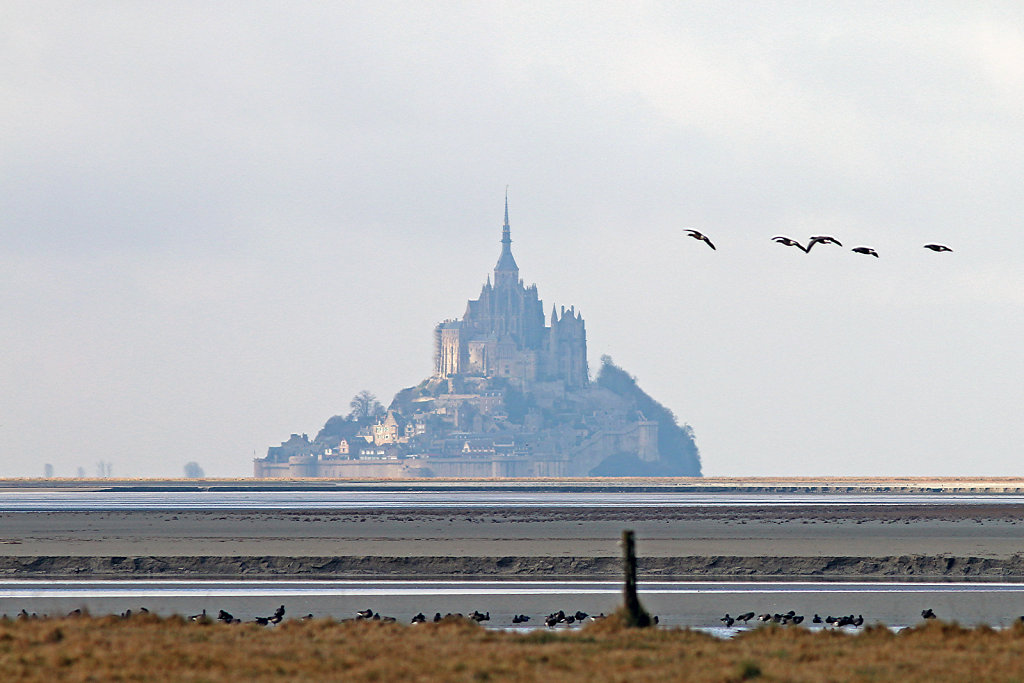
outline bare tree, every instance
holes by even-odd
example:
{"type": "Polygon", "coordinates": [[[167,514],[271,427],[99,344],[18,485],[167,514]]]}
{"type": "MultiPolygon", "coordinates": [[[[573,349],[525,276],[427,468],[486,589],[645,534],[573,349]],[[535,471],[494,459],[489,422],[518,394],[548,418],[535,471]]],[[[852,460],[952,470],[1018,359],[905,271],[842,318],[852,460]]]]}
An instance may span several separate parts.
{"type": "Polygon", "coordinates": [[[373,393],[367,390],[363,390],[354,397],[350,403],[351,411],[349,417],[357,421],[367,421],[381,416],[386,412],[384,408],[373,393]]]}

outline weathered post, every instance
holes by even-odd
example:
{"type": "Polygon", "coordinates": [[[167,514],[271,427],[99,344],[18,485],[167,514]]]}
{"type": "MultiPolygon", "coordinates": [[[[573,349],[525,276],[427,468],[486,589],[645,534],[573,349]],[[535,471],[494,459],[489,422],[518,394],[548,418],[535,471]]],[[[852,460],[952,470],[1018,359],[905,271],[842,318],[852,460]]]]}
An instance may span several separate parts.
{"type": "Polygon", "coordinates": [[[640,603],[637,593],[636,584],[636,562],[634,532],[630,530],[624,530],[622,534],[622,542],[624,557],[624,571],[625,575],[623,593],[624,604],[623,609],[623,617],[627,626],[634,627],[648,627],[653,624],[650,616],[640,603]]]}

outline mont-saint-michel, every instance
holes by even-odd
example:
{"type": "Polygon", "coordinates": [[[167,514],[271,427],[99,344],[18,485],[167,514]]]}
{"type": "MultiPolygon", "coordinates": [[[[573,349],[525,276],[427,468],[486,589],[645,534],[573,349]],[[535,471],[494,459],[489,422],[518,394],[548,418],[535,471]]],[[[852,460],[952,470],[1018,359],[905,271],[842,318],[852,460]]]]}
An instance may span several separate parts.
{"type": "Polygon", "coordinates": [[[547,318],[536,284],[524,284],[512,251],[507,197],[499,258],[476,299],[468,301],[462,318],[443,321],[435,329],[433,374],[416,385],[399,391],[386,409],[367,391],[356,395],[349,415],[331,417],[313,439],[298,433],[253,462],[255,477],[545,477],[610,476],[701,476],[701,463],[691,427],[679,424],[672,412],[642,391],[633,377],[604,356],[595,377],[591,379],[584,318],[574,307],[552,307],[547,318]]]}

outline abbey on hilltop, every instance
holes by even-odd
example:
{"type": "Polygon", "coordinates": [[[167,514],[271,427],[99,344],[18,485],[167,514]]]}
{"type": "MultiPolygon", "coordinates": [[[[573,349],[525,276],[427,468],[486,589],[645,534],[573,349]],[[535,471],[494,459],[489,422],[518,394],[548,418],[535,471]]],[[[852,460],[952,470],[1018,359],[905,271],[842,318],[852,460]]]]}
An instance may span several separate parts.
{"type": "Polygon", "coordinates": [[[563,306],[560,315],[552,305],[549,327],[545,325],[542,303],[535,284],[526,287],[520,278],[518,266],[512,254],[507,197],[506,199],[501,253],[494,269],[493,286],[489,275],[478,299],[469,301],[462,320],[448,320],[438,325],[435,332],[435,374],[444,378],[461,375],[508,378],[521,388],[538,381],[562,381],[567,388],[580,388],[588,383],[588,374],[585,326],[582,317],[572,307],[567,312],[563,306]]]}
{"type": "Polygon", "coordinates": [[[633,377],[602,356],[600,370],[593,382],[589,374],[585,322],[575,307],[552,309],[547,322],[536,285],[525,286],[512,252],[507,196],[500,255],[478,298],[468,302],[462,319],[446,320],[435,327],[434,374],[416,385],[398,392],[386,410],[368,391],[354,397],[349,415],[332,417],[314,438],[297,434],[254,461],[255,477],[551,477],[574,476],[700,476],[700,458],[689,426],[679,426],[673,413],[642,391],[633,377]]]}

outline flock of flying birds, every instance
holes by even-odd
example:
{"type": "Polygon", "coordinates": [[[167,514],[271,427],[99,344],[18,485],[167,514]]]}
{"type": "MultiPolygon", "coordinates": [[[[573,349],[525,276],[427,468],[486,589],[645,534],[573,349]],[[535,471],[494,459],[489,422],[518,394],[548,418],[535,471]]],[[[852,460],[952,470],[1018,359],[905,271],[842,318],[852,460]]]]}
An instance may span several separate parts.
{"type": "MultiPolygon", "coordinates": [[[[809,253],[816,244],[832,244],[842,247],[842,243],[832,236],[824,235],[811,236],[806,246],[795,240],[783,235],[775,235],[772,240],[783,245],[796,247],[805,253],[809,253]]],[[[686,229],[688,236],[704,242],[712,249],[716,250],[715,246],[707,236],[695,229],[686,229]]],[[[858,246],[850,249],[854,252],[879,258],[879,254],[874,248],[866,246],[858,246]]],[[[953,251],[950,247],[940,244],[931,243],[923,245],[925,248],[935,252],[949,252],[953,251]]]]}

